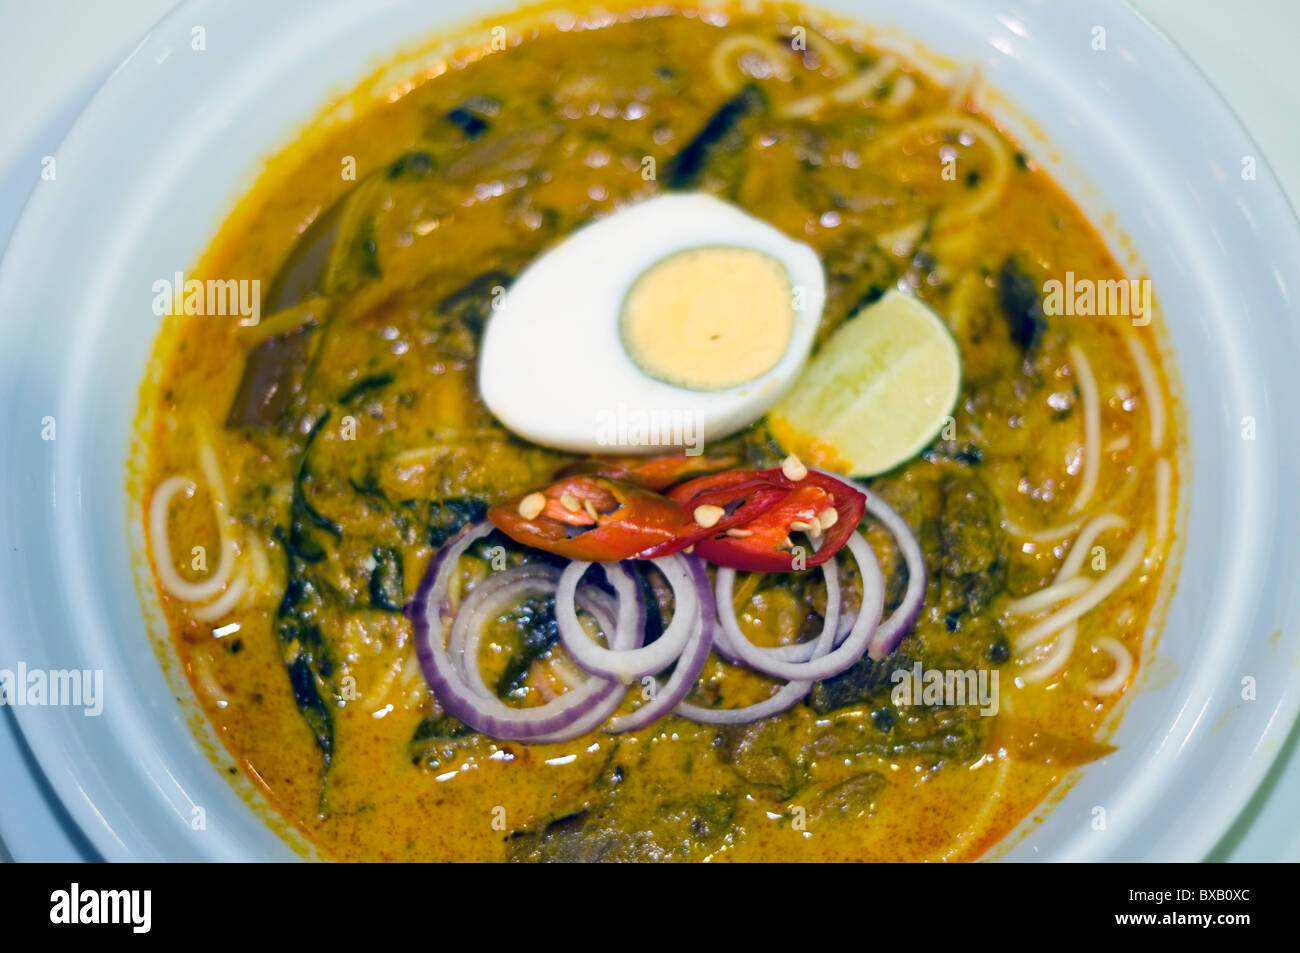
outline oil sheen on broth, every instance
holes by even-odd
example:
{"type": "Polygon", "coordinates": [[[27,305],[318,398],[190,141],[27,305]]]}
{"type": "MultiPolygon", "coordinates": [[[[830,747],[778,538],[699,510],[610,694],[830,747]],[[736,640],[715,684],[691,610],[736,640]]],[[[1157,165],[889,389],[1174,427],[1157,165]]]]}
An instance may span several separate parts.
{"type": "MultiPolygon", "coordinates": [[[[196,276],[259,279],[265,292],[258,327],[211,315],[171,318],[158,342],[161,378],[145,391],[152,428],[141,468],[155,582],[177,654],[221,740],[277,811],[327,857],[341,859],[613,859],[860,860],[975,859],[1016,825],[1078,763],[1102,753],[1092,738],[1132,681],[1168,554],[1177,490],[1174,423],[1153,337],[1124,317],[1044,317],[1039,293],[1049,277],[1125,278],[1075,205],[973,105],[967,88],[942,86],[893,56],[807,32],[806,51],[791,50],[794,27],[818,21],[789,7],[755,13],[631,12],[574,28],[513,23],[507,52],[479,47],[282,153],[226,222],[196,276]],[[544,249],[591,219],[670,188],[711,191],[818,249],[828,277],[821,341],[860,306],[898,285],[942,314],[961,350],[963,382],[954,426],[917,458],[870,483],[918,532],[931,576],[921,620],[893,657],[816,685],[805,702],[767,722],[724,730],[671,717],[637,733],[536,746],[481,737],[443,714],[425,685],[402,610],[439,544],[487,505],[545,483],[570,457],[520,441],[492,419],[475,392],[476,346],[495,294],[544,249]],[[892,702],[890,672],[924,668],[998,671],[1000,711],[892,702]],[[1107,579],[1112,590],[1095,609],[1058,625],[1028,595],[1055,584],[1084,589],[1107,579]],[[1046,618],[1048,631],[1037,648],[1017,640],[1046,618]],[[355,158],[355,182],[339,174],[345,157],[355,158]],[[1131,572],[1107,575],[1128,554],[1131,572]],[[957,180],[939,174],[954,156],[957,180]]],[[[742,625],[761,643],[787,642],[818,630],[819,574],[815,571],[748,577],[737,587],[742,625]]],[[[522,705],[546,690],[519,661],[529,640],[554,622],[550,607],[538,602],[498,620],[482,668],[522,705]]],[[[773,466],[783,454],[762,420],[721,447],[758,466],[773,466]]],[[[887,532],[866,523],[896,602],[905,581],[887,532]]],[[[773,684],[760,675],[730,673],[727,690],[763,699],[773,684]]],[[[705,704],[727,666],[713,657],[692,698],[705,704]]],[[[490,571],[484,558],[466,559],[456,584],[462,591],[490,571]]]]}

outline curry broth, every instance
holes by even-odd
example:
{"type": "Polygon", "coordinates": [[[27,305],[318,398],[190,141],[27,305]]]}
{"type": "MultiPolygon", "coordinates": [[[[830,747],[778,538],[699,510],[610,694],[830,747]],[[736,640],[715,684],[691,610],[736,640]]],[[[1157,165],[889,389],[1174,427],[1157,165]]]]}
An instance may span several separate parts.
{"type": "MultiPolygon", "coordinates": [[[[570,457],[518,441],[489,416],[475,392],[475,322],[457,311],[467,289],[482,297],[575,227],[665,187],[643,173],[649,156],[661,171],[733,95],[705,65],[727,36],[788,36],[793,13],[775,7],[763,14],[624,16],[597,29],[513,28],[510,50],[455,59],[446,71],[280,155],[205,254],[196,277],[253,278],[275,293],[277,274],[309,225],[355,189],[376,192],[367,239],[381,272],[329,297],[329,317],[315,326],[309,378],[290,410],[265,426],[228,426],[257,330],[216,315],[179,319],[158,343],[164,365],[148,454],[145,502],[170,474],[192,474],[197,491],[171,506],[165,532],[173,554],[218,553],[222,536],[212,503],[236,531],[249,594],[219,622],[239,628],[219,638],[159,581],[159,598],[198,699],[227,747],[277,810],[329,857],[340,859],[593,859],[611,857],[818,860],[974,859],[1005,835],[1069,772],[1068,763],[999,754],[988,723],[1009,718],[1076,742],[1092,739],[1123,691],[1095,698],[1085,686],[1108,673],[1109,660],[1080,646],[1063,672],[1043,685],[1015,686],[1005,605],[1051,582],[1071,539],[1033,541],[1004,529],[1068,524],[1080,479],[1081,410],[1068,348],[1087,352],[1101,398],[1104,455],[1092,506],[1148,527],[1157,508],[1148,408],[1128,346],[1128,318],[1049,318],[1029,362],[1006,327],[999,287],[1009,260],[1034,276],[1125,278],[1092,228],[1052,180],[1004,139],[1011,176],[992,208],[947,227],[940,214],[996,175],[997,150],[957,139],[962,181],[940,179],[936,144],[917,120],[937,114],[979,115],[968,101],[900,63],[889,92],[910,82],[911,96],[828,104],[809,116],[780,117],[772,106],[814,93],[831,57],[805,59],[795,76],[765,80],[769,101],[734,150],[717,153],[697,182],[819,250],[830,279],[822,338],[869,296],[901,281],[947,319],[962,352],[964,379],[954,438],[871,484],[916,528],[938,571],[916,632],[900,646],[898,666],[998,668],[1003,686],[1000,716],[889,708],[887,684],[844,706],[822,695],[746,732],[668,719],[637,733],[537,746],[437,731],[439,709],[418,671],[407,618],[374,598],[375,553],[396,553],[402,601],[411,598],[434,550],[430,500],[500,500],[544,483],[570,457]],[[300,481],[323,520],[342,529],[312,572],[342,595],[312,610],[329,676],[352,695],[327,703],[332,723],[328,771],[318,731],[303,714],[285,665],[303,646],[278,636],[292,564],[284,546],[300,481]],[[964,598],[954,630],[944,537],[962,504],[995,514],[985,529],[996,590],[964,598]],[[199,478],[202,446],[213,448],[227,500],[199,478]],[[397,160],[419,151],[430,167],[408,181],[397,160]],[[583,817],[581,838],[563,836],[571,817],[583,817]],[[355,158],[356,182],[339,175],[345,157],[355,158]],[[905,233],[917,219],[930,223],[920,238],[905,233]]],[[[792,584],[764,578],[743,605],[742,624],[761,642],[787,641],[816,622],[817,571],[792,584]]],[[[1164,566],[1167,540],[1119,590],[1080,622],[1081,633],[1112,633],[1138,658],[1164,566]]],[[[764,697],[772,682],[711,659],[696,695],[741,704],[764,697]]],[[[780,453],[761,425],[726,443],[762,466],[780,453]]],[[[517,625],[500,620],[483,662],[492,678],[506,664],[517,625]]],[[[898,559],[878,526],[867,533],[896,589],[898,559]]],[[[835,50],[857,70],[879,61],[878,52],[845,44],[835,50]]],[[[460,574],[466,587],[488,571],[483,559],[467,558],[460,574]]],[[[525,703],[542,689],[530,681],[518,693],[525,703]]],[[[182,578],[203,578],[179,558],[182,578]]]]}

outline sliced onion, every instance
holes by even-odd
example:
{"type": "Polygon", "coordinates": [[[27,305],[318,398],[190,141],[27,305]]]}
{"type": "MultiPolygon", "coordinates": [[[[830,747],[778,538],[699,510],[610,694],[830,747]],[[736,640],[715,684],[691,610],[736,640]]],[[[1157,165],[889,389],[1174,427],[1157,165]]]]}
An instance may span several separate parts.
{"type": "MultiPolygon", "coordinates": [[[[695,614],[693,627],[687,643],[677,660],[672,674],[664,685],[657,685],[654,697],[631,713],[612,719],[606,729],[612,734],[635,730],[648,726],[675,709],[696,683],[710,655],[716,627],[716,613],[713,596],[703,564],[699,559],[681,557],[690,574],[698,601],[698,610],[695,614]]],[[[675,608],[674,623],[678,616],[675,608]]]]}
{"type": "MultiPolygon", "coordinates": [[[[778,691],[764,701],[748,706],[729,709],[710,709],[683,701],[674,709],[677,714],[694,722],[723,725],[750,723],[786,711],[807,695],[814,682],[807,680],[792,680],[786,682],[778,691]]],[[[838,565],[832,559],[822,564],[827,590],[827,613],[822,631],[814,642],[802,644],[810,647],[809,659],[819,659],[831,650],[836,638],[838,619],[832,619],[830,608],[835,604],[837,617],[841,596],[838,565]]],[[[723,637],[724,627],[718,626],[719,638],[723,637]]]]}
{"type": "Polygon", "coordinates": [[[908,569],[908,584],[902,601],[889,618],[879,625],[871,639],[867,653],[870,658],[877,661],[889,655],[915,624],[921,610],[927,586],[927,577],[923,554],[919,542],[904,519],[875,493],[858,486],[866,496],[866,508],[893,536],[908,569]]]}
{"type": "MultiPolygon", "coordinates": [[[[571,563],[561,575],[556,593],[556,615],[561,640],[569,654],[578,665],[592,674],[626,683],[665,670],[683,653],[695,629],[695,620],[700,612],[700,601],[696,593],[691,572],[685,557],[675,554],[654,561],[672,587],[674,595],[673,620],[660,637],[650,645],[633,649],[614,649],[601,646],[591,639],[578,622],[575,610],[576,586],[592,564],[581,560],[571,563]]],[[[602,563],[617,592],[621,587],[616,575],[620,570],[618,564],[602,563]]],[[[630,599],[620,598],[619,629],[623,628],[630,599]]]]}
{"type": "Polygon", "coordinates": [[[476,585],[462,601],[452,622],[446,645],[447,652],[462,675],[482,695],[492,694],[483,681],[477,662],[482,633],[487,624],[501,614],[507,607],[531,595],[552,593],[560,574],[559,568],[541,564],[526,564],[493,574],[476,585]]]}
{"type": "MultiPolygon", "coordinates": [[[[834,567],[836,562],[832,559],[822,563],[827,589],[827,599],[823,615],[823,633],[830,632],[833,638],[833,645],[838,645],[851,630],[856,617],[844,615],[838,569],[834,567]],[[837,569],[833,574],[827,570],[828,566],[837,569]]],[[[813,657],[817,640],[778,646],[753,646],[756,650],[775,660],[794,662],[804,662],[813,657]]],[[[728,662],[738,665],[748,664],[732,646],[732,635],[725,626],[719,625],[715,645],[723,646],[718,654],[728,662]]],[[[725,580],[727,598],[734,611],[734,590],[735,570],[729,570],[730,575],[725,580]]],[[[718,599],[724,598],[721,585],[718,591],[718,599]]],[[[720,568],[718,580],[722,580],[720,568]]]]}
{"type": "MultiPolygon", "coordinates": [[[[554,595],[561,572],[558,568],[543,564],[526,564],[498,572],[476,585],[461,604],[452,624],[446,651],[470,686],[482,697],[497,697],[484,682],[478,659],[483,634],[487,625],[507,609],[531,595],[554,595]]],[[[614,601],[593,587],[582,587],[577,594],[578,605],[595,617],[608,638],[612,640],[617,624],[617,611],[614,601]]],[[[570,687],[580,686],[585,679],[581,679],[575,684],[566,680],[570,687]]]]}
{"type": "MultiPolygon", "coordinates": [[[[729,646],[750,668],[773,677],[796,681],[815,681],[830,677],[847,669],[862,657],[880,621],[884,599],[884,581],[876,555],[859,533],[855,532],[848,539],[847,545],[857,560],[863,587],[862,603],[852,629],[841,645],[822,657],[803,661],[793,661],[773,657],[748,640],[739,627],[733,603],[729,596],[734,583],[735,571],[723,568],[717,570],[717,600],[719,619],[729,639],[729,646]]],[[[837,625],[833,623],[823,629],[834,634],[837,625]]],[[[836,585],[834,590],[838,601],[839,591],[836,585]]],[[[828,590],[828,618],[830,596],[828,590]]],[[[834,614],[838,620],[838,608],[834,614]]]]}
{"type": "MultiPolygon", "coordinates": [[[[827,576],[828,600],[823,615],[824,627],[833,626],[835,630],[833,645],[838,646],[852,629],[856,617],[843,614],[842,599],[837,595],[833,601],[829,595],[830,576],[827,576]]],[[[759,647],[771,657],[787,661],[806,661],[812,657],[816,640],[780,646],[759,647]]],[[[716,628],[714,647],[719,656],[733,665],[746,665],[744,661],[731,646],[731,637],[725,627],[719,624],[716,628]]],[[[840,592],[838,572],[835,577],[836,593],[840,592]]],[[[809,540],[815,550],[821,544],[816,540],[809,540]]],[[[734,608],[734,596],[730,596],[731,604],[734,608]]],[[[833,558],[822,565],[833,563],[833,558]]],[[[731,584],[734,589],[734,573],[731,584]]]]}
{"type": "MultiPolygon", "coordinates": [[[[613,680],[603,680],[596,676],[585,676],[592,681],[603,681],[612,688],[589,712],[576,720],[562,731],[534,739],[532,743],[552,743],[564,741],[590,733],[602,725],[621,707],[628,692],[627,688],[613,680]]],[[[644,623],[634,628],[620,629],[615,622],[611,628],[614,633],[610,646],[619,650],[635,649],[641,645],[644,637],[644,623]]],[[[617,610],[613,599],[600,590],[593,590],[591,596],[598,607],[610,620],[616,620],[617,610]],[[600,601],[598,597],[604,597],[608,604],[605,608],[599,608],[600,601]]],[[[600,616],[602,627],[606,624],[600,616]]],[[[583,590],[578,592],[581,599],[583,590]]],[[[639,596],[640,589],[639,584],[637,590],[639,596]]]]}
{"type": "MultiPolygon", "coordinates": [[[[713,645],[713,650],[725,661],[731,664],[741,666],[744,662],[730,645],[730,638],[722,625],[715,619],[713,645]]],[[[732,596],[732,604],[734,607],[734,596],[732,596]]]]}
{"type": "Polygon", "coordinates": [[[446,628],[443,609],[446,604],[447,583],[462,554],[475,542],[494,531],[491,523],[482,521],[466,526],[435,555],[407,612],[415,628],[417,656],[432,691],[447,712],[478,732],[500,738],[524,741],[557,741],[579,736],[587,731],[585,718],[613,695],[621,695],[622,687],[608,680],[594,678],[543,705],[526,708],[512,708],[497,698],[480,695],[470,686],[449,655],[445,646],[446,628]]]}
{"type": "MultiPolygon", "coordinates": [[[[927,582],[924,556],[918,540],[905,520],[877,494],[858,481],[849,481],[866,496],[865,507],[894,537],[908,569],[909,577],[903,600],[889,618],[880,624],[871,639],[867,653],[870,658],[878,661],[893,651],[915,624],[923,605],[927,582]]],[[[854,628],[847,619],[842,620],[836,640],[837,647],[854,628]]],[[[835,479],[845,479],[830,471],[816,470],[835,479]]]]}
{"type": "Polygon", "coordinates": [[[581,736],[607,722],[608,732],[638,731],[671,712],[698,722],[724,724],[752,722],[784,711],[806,696],[814,682],[843,672],[865,655],[877,660],[889,654],[915,623],[924,600],[926,576],[920,545],[903,519],[877,495],[864,489],[867,510],[893,534],[909,572],[907,589],[897,610],[882,624],[885,585],[877,558],[861,534],[855,531],[845,543],[857,561],[864,594],[857,613],[843,613],[840,571],[834,558],[823,564],[827,596],[822,630],[815,641],[773,647],[753,645],[740,629],[733,599],[736,571],[719,567],[714,592],[701,561],[678,553],[654,561],[674,590],[672,622],[652,645],[643,645],[647,611],[641,585],[623,563],[599,564],[614,594],[582,582],[592,563],[574,562],[561,571],[547,564],[525,564],[497,574],[473,587],[452,619],[447,585],[463,552],[494,529],[487,521],[466,526],[435,555],[407,612],[416,628],[418,658],[430,686],[444,709],[480,733],[532,743],[552,743],[581,736]],[[587,676],[568,665],[559,673],[568,690],[543,704],[525,709],[508,706],[486,686],[477,661],[485,625],[530,593],[554,594],[560,639],[569,657],[587,676]],[[725,659],[787,682],[768,699],[739,709],[706,709],[685,701],[713,650],[725,659]],[[656,696],[626,715],[611,718],[626,699],[628,683],[671,670],[665,682],[656,681],[656,696]],[[590,636],[578,620],[579,607],[594,616],[606,638],[604,646],[590,636]]]}

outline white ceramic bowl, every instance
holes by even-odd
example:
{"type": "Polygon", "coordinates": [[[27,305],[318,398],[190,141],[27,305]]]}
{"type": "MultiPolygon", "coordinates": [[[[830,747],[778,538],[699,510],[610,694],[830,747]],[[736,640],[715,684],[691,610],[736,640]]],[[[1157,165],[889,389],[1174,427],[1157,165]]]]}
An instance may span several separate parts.
{"type": "MultiPolygon", "coordinates": [[[[149,306],[154,278],[190,268],[261,164],[333,95],[346,91],[399,50],[499,8],[502,1],[190,0],[159,24],[99,92],[57,153],[57,179],[37,185],[0,269],[0,626],[0,666],[103,669],[106,709],[97,719],[72,708],[15,708],[19,723],[56,792],[99,850],[110,859],[288,858],[293,852],[263,821],[245,782],[228,783],[229,756],[206,751],[212,740],[184,686],[155,655],[133,579],[131,537],[138,534],[123,484],[137,394],[157,325],[149,306]],[[42,421],[54,416],[57,440],[42,441],[42,421]],[[204,29],[206,50],[191,49],[196,26],[204,29]]],[[[1152,277],[1182,381],[1191,466],[1181,512],[1185,550],[1177,593],[1119,728],[1116,754],[1082,771],[1060,803],[1007,840],[1012,859],[1200,859],[1230,825],[1260,781],[1296,715],[1300,629],[1294,476],[1300,472],[1300,385],[1295,296],[1300,285],[1300,233],[1286,200],[1253,144],[1199,74],[1153,29],[1117,0],[1081,4],[1035,0],[834,0],[821,4],[869,24],[875,42],[929,63],[931,53],[979,64],[993,93],[987,104],[1100,224],[1125,266],[1152,277]],[[1107,30],[1107,51],[1091,48],[1095,25],[1107,30]],[[1257,179],[1241,178],[1245,156],[1257,157],[1257,179]],[[1259,439],[1242,440],[1245,417],[1254,417],[1259,439]],[[1242,679],[1256,679],[1255,700],[1242,700],[1242,679]],[[1091,823],[1098,805],[1107,811],[1104,831],[1091,823]]]]}

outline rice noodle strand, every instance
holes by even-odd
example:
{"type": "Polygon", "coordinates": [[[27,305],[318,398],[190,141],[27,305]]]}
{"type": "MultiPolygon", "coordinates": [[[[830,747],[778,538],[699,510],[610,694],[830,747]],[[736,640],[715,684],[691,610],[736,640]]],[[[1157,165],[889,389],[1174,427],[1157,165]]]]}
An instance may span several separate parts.
{"type": "MultiPolygon", "coordinates": [[[[930,227],[937,229],[978,217],[997,203],[1009,179],[1012,162],[1010,150],[1006,143],[991,126],[969,114],[956,111],[948,111],[925,116],[907,123],[895,131],[873,142],[871,152],[874,158],[896,150],[922,133],[939,133],[953,131],[967,135],[986,146],[992,161],[987,173],[981,177],[977,190],[968,190],[968,197],[963,201],[951,204],[934,217],[930,227]]],[[[928,222],[922,220],[897,230],[892,235],[918,226],[923,230],[928,222]]]]}
{"type": "Polygon", "coordinates": [[[1132,672],[1134,665],[1133,658],[1126,646],[1115,637],[1102,635],[1094,639],[1092,644],[1094,648],[1106,653],[1113,659],[1114,667],[1110,675],[1103,679],[1088,682],[1086,687],[1093,696],[1102,697],[1114,694],[1123,688],[1132,672]]]}
{"type": "Polygon", "coordinates": [[[1121,559],[1110,568],[1094,585],[1075,600],[1033,626],[1017,635],[1014,641],[1015,650],[1022,652],[1037,645],[1068,624],[1075,621],[1099,605],[1122,585],[1140,563],[1145,549],[1147,536],[1145,531],[1138,531],[1121,559]]]}
{"type": "Polygon", "coordinates": [[[1163,547],[1170,532],[1170,522],[1172,499],[1172,465],[1168,459],[1162,458],[1155,463],[1155,541],[1158,548],[1163,547]]]}
{"type": "Polygon", "coordinates": [[[1127,520],[1115,514],[1104,514],[1095,518],[1082,529],[1062,564],[1056,577],[1057,581],[1064,581],[1078,576],[1093,544],[1101,534],[1110,530],[1126,528],[1128,524],[1127,520]]]}
{"type": "Polygon", "coordinates": [[[249,589],[249,581],[246,573],[241,572],[233,580],[223,593],[215,600],[207,605],[190,610],[192,617],[198,621],[209,622],[218,621],[226,616],[239,606],[249,589]]]}
{"type": "Polygon", "coordinates": [[[1083,476],[1078,493],[1070,508],[1070,512],[1079,512],[1085,508],[1096,489],[1100,470],[1101,437],[1100,398],[1095,376],[1084,352],[1077,344],[1070,344],[1069,353],[1083,402],[1085,430],[1084,461],[1083,476]]]}
{"type": "Polygon", "coordinates": [[[1048,680],[1066,666],[1074,650],[1077,641],[1078,631],[1078,622],[1072,622],[1057,633],[1054,640],[1050,645],[1050,651],[1038,661],[1021,670],[1017,677],[1025,684],[1033,684],[1048,680]]]}
{"type": "Polygon", "coordinates": [[[170,505],[177,494],[183,492],[191,498],[197,490],[196,484],[188,478],[177,475],[166,479],[155,489],[150,505],[149,537],[159,580],[169,593],[187,602],[202,602],[212,598],[224,588],[231,576],[236,556],[233,538],[222,533],[219,564],[207,578],[199,582],[191,582],[181,577],[175,566],[168,536],[169,514],[170,505]]]}
{"type": "Polygon", "coordinates": [[[1139,376],[1144,397],[1148,405],[1150,445],[1153,449],[1158,450],[1163,446],[1165,431],[1165,413],[1164,400],[1154,366],[1144,346],[1135,334],[1127,337],[1127,345],[1139,376]]]}
{"type": "Polygon", "coordinates": [[[1024,597],[1014,600],[1007,604],[1005,611],[1008,616],[1028,615],[1054,606],[1083,592],[1093,584],[1091,580],[1080,577],[1055,581],[1051,584],[1024,597]]]}

